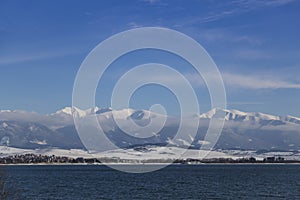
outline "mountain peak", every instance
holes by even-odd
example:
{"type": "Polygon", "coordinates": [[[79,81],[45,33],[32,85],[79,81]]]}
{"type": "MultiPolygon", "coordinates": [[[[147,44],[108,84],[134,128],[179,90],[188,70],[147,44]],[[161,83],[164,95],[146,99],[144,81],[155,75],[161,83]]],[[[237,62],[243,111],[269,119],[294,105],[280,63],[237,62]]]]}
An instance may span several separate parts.
{"type": "Polygon", "coordinates": [[[61,114],[64,113],[62,114],[72,115],[72,111],[73,111],[72,107],[66,107],[62,109],[55,112],[55,114],[61,114]]]}
{"type": "Polygon", "coordinates": [[[206,118],[210,119],[220,112],[224,112],[225,116],[225,120],[230,121],[230,120],[235,121],[250,121],[254,122],[265,121],[283,121],[287,122],[296,123],[300,124],[300,119],[292,116],[281,117],[263,113],[259,112],[245,112],[237,110],[232,110],[215,108],[213,109],[200,115],[200,118],[206,118]]]}

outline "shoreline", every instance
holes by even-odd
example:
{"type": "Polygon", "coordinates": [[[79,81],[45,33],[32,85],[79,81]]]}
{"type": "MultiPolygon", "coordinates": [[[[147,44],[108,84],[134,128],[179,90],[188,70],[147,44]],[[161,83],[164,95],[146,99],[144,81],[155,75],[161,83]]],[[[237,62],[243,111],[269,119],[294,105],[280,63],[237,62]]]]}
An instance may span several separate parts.
{"type": "Polygon", "coordinates": [[[169,163],[24,163],[4,164],[0,164],[0,168],[2,166],[98,166],[96,165],[102,166],[117,165],[132,166],[136,165],[137,166],[156,165],[164,165],[169,166],[173,165],[180,166],[187,166],[185,165],[194,166],[213,165],[300,165],[300,162],[296,163],[202,163],[194,164],[196,163],[190,164],[177,163],[173,163],[167,164],[169,163]]]}

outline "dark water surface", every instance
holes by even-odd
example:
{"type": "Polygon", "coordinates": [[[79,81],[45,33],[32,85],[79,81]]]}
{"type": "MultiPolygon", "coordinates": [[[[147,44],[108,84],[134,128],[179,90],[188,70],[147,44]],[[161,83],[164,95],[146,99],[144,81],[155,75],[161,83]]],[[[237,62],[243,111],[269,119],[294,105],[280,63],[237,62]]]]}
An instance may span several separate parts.
{"type": "Polygon", "coordinates": [[[33,166],[5,166],[5,172],[9,177],[8,181],[20,199],[129,199],[300,199],[300,165],[173,165],[159,171],[143,174],[130,174],[113,170],[105,166],[101,166],[89,165],[85,166],[75,165],[51,165],[37,165],[33,166]]]}

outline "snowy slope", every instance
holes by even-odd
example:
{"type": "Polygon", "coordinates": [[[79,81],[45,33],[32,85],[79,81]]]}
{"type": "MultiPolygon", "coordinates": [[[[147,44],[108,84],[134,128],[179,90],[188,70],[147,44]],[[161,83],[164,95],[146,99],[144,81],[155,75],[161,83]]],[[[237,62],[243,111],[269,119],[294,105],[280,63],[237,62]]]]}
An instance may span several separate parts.
{"type": "MultiPolygon", "coordinates": [[[[97,107],[83,110],[73,107],[66,107],[51,114],[44,115],[33,112],[4,110],[0,111],[0,142],[3,144],[9,143],[12,147],[27,148],[42,148],[57,147],[66,149],[75,148],[84,148],[74,127],[73,114],[79,118],[85,118],[91,116],[96,116],[107,136],[112,141],[118,146],[123,148],[133,146],[152,144],[156,144],[162,146],[171,142],[176,146],[183,146],[191,142],[192,138],[188,126],[183,134],[184,138],[179,138],[175,141],[171,139],[177,131],[179,124],[179,119],[162,115],[145,110],[124,109],[120,110],[113,110],[110,108],[101,108],[97,107]],[[162,129],[157,129],[163,120],[167,120],[162,129]],[[128,135],[126,131],[134,134],[128,135]],[[132,126],[133,122],[137,126],[132,126]],[[121,129],[119,125],[123,126],[121,129]]],[[[211,111],[198,115],[194,115],[193,118],[199,120],[200,124],[196,138],[192,145],[194,147],[199,147],[203,144],[208,144],[204,139],[210,119],[222,112],[225,116],[225,125],[223,131],[219,140],[215,147],[222,149],[267,149],[296,150],[300,149],[300,118],[289,116],[275,116],[257,112],[244,112],[236,110],[230,110],[212,109],[211,111]]],[[[185,120],[189,121],[190,117],[185,120]]]]}
{"type": "MultiPolygon", "coordinates": [[[[20,154],[18,155],[25,154],[47,155],[49,156],[53,155],[60,156],[65,156],[73,158],[81,157],[88,158],[112,158],[131,159],[136,160],[159,159],[178,159],[181,151],[182,153],[182,149],[175,147],[159,147],[151,146],[143,148],[143,151],[134,149],[135,148],[129,149],[123,149],[103,152],[101,153],[90,153],[86,151],[79,149],[72,149],[68,150],[55,148],[41,149],[32,149],[34,150],[16,148],[10,147],[0,146],[0,157],[7,157],[5,156],[20,154]]],[[[203,155],[208,155],[204,158],[239,158],[239,157],[216,151],[209,152],[201,150],[190,150],[185,151],[187,152],[180,158],[184,159],[188,158],[192,158],[196,159],[203,158],[203,155]]]]}

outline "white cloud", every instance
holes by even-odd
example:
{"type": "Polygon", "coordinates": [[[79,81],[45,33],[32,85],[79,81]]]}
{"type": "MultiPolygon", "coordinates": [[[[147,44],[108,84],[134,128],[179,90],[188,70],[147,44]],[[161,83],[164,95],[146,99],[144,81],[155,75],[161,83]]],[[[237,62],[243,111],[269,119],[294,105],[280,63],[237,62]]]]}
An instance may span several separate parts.
{"type": "Polygon", "coordinates": [[[2,56],[0,58],[0,65],[13,64],[25,62],[39,60],[45,59],[53,57],[57,57],[56,56],[44,54],[22,54],[24,55],[18,54],[20,55],[16,55],[2,56]]]}
{"type": "Polygon", "coordinates": [[[223,11],[219,13],[213,14],[203,18],[200,18],[199,21],[201,23],[211,22],[216,21],[225,17],[238,13],[239,11],[238,12],[235,8],[234,10],[231,10],[223,11]]]}
{"type": "Polygon", "coordinates": [[[228,73],[223,73],[222,75],[225,82],[228,87],[235,87],[249,89],[300,89],[300,84],[282,80],[276,79],[274,76],[271,80],[271,78],[266,78],[260,75],[243,75],[228,73]]]}
{"type": "MultiPolygon", "coordinates": [[[[239,88],[246,89],[300,89],[300,84],[299,82],[295,82],[283,80],[275,76],[269,75],[265,75],[263,74],[259,75],[253,74],[255,75],[244,75],[233,73],[221,73],[221,75],[226,86],[229,87],[239,88]]],[[[204,80],[199,75],[195,74],[189,74],[191,73],[187,74],[184,74],[184,75],[190,83],[194,86],[203,87],[205,84],[204,80]]],[[[170,77],[167,79],[171,82],[174,78],[170,77]]],[[[163,75],[160,79],[164,78],[164,76],[163,75]]],[[[247,104],[249,104],[248,101],[247,104]]]]}
{"type": "Polygon", "coordinates": [[[143,1],[151,4],[153,4],[161,1],[159,0],[145,0],[143,1]]]}
{"type": "Polygon", "coordinates": [[[54,49],[50,51],[49,50],[37,52],[37,51],[28,52],[14,53],[9,54],[0,56],[0,65],[14,64],[26,62],[30,61],[34,61],[46,59],[60,57],[75,54],[81,52],[81,49],[71,48],[67,48],[65,49],[54,49]]]}
{"type": "Polygon", "coordinates": [[[162,0],[140,0],[148,4],[154,5],[158,6],[156,5],[160,6],[164,6],[169,5],[165,2],[160,1],[162,0]]]}
{"type": "Polygon", "coordinates": [[[268,6],[279,6],[287,4],[296,1],[294,0],[235,0],[237,1],[232,1],[234,4],[239,5],[245,8],[250,9],[255,9],[268,6]]]}
{"type": "Polygon", "coordinates": [[[261,50],[253,49],[244,49],[242,50],[240,49],[234,53],[237,57],[244,59],[250,60],[267,59],[273,58],[272,57],[272,56],[269,52],[261,50]]]}
{"type": "MultiPolygon", "coordinates": [[[[269,74],[258,74],[246,75],[231,73],[225,72],[227,73],[221,73],[224,82],[226,87],[229,88],[254,89],[252,90],[261,89],[300,89],[300,82],[294,82],[289,80],[296,80],[298,79],[292,79],[288,80],[269,74]]],[[[177,87],[181,89],[180,82],[178,82],[178,77],[173,74],[168,74],[162,73],[158,74],[152,73],[146,73],[146,75],[149,78],[154,82],[160,83],[162,82],[166,83],[171,86],[177,87]]],[[[183,73],[182,75],[189,81],[192,86],[197,87],[204,87],[205,83],[201,76],[195,73],[183,73]]],[[[136,79],[133,78],[129,81],[135,82],[139,81],[141,76],[145,76],[145,74],[135,74],[136,79]]],[[[215,76],[212,73],[211,76],[215,76]]]]}
{"type": "MultiPolygon", "coordinates": [[[[221,1],[219,2],[219,6],[216,6],[216,8],[224,6],[229,6],[233,7],[233,9],[221,10],[217,10],[206,16],[198,18],[197,18],[191,21],[194,23],[204,23],[211,22],[223,19],[224,18],[238,15],[247,12],[268,7],[272,7],[285,5],[295,1],[296,0],[244,0],[235,0],[231,1],[221,1]]],[[[146,0],[149,1],[156,1],[154,0],[146,0]]]]}
{"type": "Polygon", "coordinates": [[[131,22],[129,23],[128,24],[129,28],[138,28],[143,27],[143,26],[135,22],[131,22]]]}
{"type": "Polygon", "coordinates": [[[259,45],[263,43],[260,39],[256,38],[255,39],[252,35],[251,37],[247,35],[241,35],[243,36],[238,36],[233,39],[233,41],[238,42],[246,42],[250,44],[259,45]]]}

